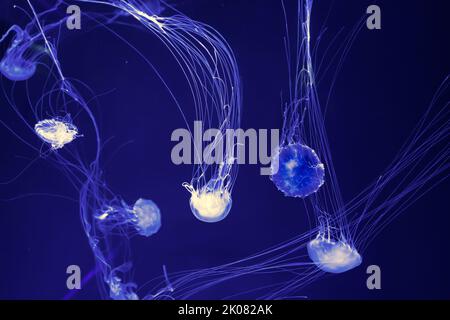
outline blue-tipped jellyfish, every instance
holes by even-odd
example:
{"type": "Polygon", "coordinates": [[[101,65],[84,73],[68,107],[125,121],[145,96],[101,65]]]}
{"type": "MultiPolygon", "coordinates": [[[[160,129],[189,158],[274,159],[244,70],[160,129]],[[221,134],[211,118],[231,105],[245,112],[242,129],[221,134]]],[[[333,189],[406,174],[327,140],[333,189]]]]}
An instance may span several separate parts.
{"type": "Polygon", "coordinates": [[[274,159],[275,162],[271,165],[278,168],[277,172],[271,176],[271,179],[280,191],[287,196],[304,198],[316,192],[323,185],[325,173],[324,167],[314,150],[307,146],[298,143],[288,145],[281,148],[274,159]]]}

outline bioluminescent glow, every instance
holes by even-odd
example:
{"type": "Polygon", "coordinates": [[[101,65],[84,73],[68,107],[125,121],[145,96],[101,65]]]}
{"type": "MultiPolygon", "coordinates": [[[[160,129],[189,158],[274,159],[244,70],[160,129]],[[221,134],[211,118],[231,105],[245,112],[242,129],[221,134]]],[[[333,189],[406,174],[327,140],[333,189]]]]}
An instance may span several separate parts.
{"type": "Polygon", "coordinates": [[[53,119],[46,119],[38,122],[34,127],[35,131],[42,140],[50,144],[53,149],[58,149],[62,148],[66,144],[72,142],[78,135],[78,130],[76,126],[69,122],[63,120],[53,119]]]}
{"type": "Polygon", "coordinates": [[[224,192],[218,191],[199,191],[193,190],[191,195],[190,202],[191,209],[194,214],[199,220],[207,222],[216,222],[224,219],[228,214],[231,208],[232,202],[230,194],[225,190],[224,192]]]}
{"type": "Polygon", "coordinates": [[[158,232],[161,226],[161,214],[159,209],[157,205],[153,201],[149,200],[142,199],[138,199],[133,207],[133,212],[136,216],[135,220],[136,228],[141,235],[148,237],[158,232]]]}
{"type": "Polygon", "coordinates": [[[351,247],[345,242],[340,241],[336,242],[320,237],[319,237],[310,241],[307,246],[308,254],[310,258],[318,268],[326,272],[335,273],[341,273],[352,269],[360,265],[363,260],[355,248],[351,247]]]}

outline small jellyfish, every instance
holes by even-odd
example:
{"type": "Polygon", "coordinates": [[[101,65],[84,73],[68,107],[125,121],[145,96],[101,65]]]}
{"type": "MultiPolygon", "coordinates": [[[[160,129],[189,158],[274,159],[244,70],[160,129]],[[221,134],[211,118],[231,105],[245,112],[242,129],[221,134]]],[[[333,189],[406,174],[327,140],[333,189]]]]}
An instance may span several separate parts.
{"type": "Polygon", "coordinates": [[[0,61],[0,71],[4,76],[10,80],[15,81],[22,81],[27,80],[33,76],[36,70],[36,64],[21,58],[20,57],[13,60],[8,56],[0,61]]]}
{"type": "Polygon", "coordinates": [[[47,119],[39,121],[34,127],[35,131],[42,140],[50,144],[53,150],[62,148],[65,144],[69,143],[75,139],[78,135],[78,129],[72,123],[59,119],[47,119]]]}
{"type": "Polygon", "coordinates": [[[133,220],[135,223],[135,227],[139,234],[148,237],[158,232],[161,226],[161,214],[159,209],[157,205],[153,201],[140,198],[134,204],[132,212],[135,217],[133,220]]]}
{"type": "Polygon", "coordinates": [[[27,53],[33,43],[30,39],[30,37],[26,32],[16,25],[13,25],[0,39],[0,43],[5,40],[9,33],[14,32],[15,34],[12,42],[10,46],[7,50],[4,56],[0,62],[0,73],[10,80],[15,81],[22,81],[27,80],[33,76],[36,70],[36,59],[40,54],[39,52],[31,53],[27,53]]]}
{"type": "Polygon", "coordinates": [[[362,258],[355,248],[351,246],[344,241],[333,241],[320,236],[319,236],[308,243],[307,248],[308,254],[310,258],[318,268],[326,272],[333,273],[342,273],[352,269],[360,265],[362,261],[362,258]]]}
{"type": "Polygon", "coordinates": [[[207,222],[217,222],[223,220],[227,216],[231,209],[232,201],[230,193],[226,190],[222,191],[220,190],[210,191],[205,189],[198,191],[194,190],[191,192],[190,205],[192,211],[195,217],[202,221],[207,222]]]}
{"type": "Polygon", "coordinates": [[[280,149],[272,162],[272,174],[271,179],[279,190],[283,192],[287,196],[304,198],[314,193],[323,185],[325,172],[324,167],[319,158],[314,150],[307,146],[298,143],[288,145],[280,149]]]}
{"type": "Polygon", "coordinates": [[[136,284],[132,283],[123,283],[121,279],[117,276],[112,276],[110,280],[106,282],[108,282],[110,290],[110,297],[115,300],[139,300],[139,298],[135,292],[134,291],[136,288],[136,284]]]}

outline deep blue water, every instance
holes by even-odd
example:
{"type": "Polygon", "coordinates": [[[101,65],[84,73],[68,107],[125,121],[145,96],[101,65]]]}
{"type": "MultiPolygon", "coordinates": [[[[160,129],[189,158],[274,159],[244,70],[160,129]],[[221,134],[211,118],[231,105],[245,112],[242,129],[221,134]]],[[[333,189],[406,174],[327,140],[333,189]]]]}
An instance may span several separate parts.
{"type": "MultiPolygon", "coordinates": [[[[104,137],[113,139],[104,152],[109,161],[104,161],[105,177],[112,189],[131,204],[140,197],[155,200],[162,212],[162,229],[148,241],[140,239],[133,244],[138,278],[141,282],[162,274],[163,263],[171,271],[218,265],[243,257],[304,232],[309,226],[301,200],[284,197],[267,177],[259,175],[259,165],[242,165],[233,193],[233,207],[228,217],[220,223],[208,224],[199,221],[189,212],[189,195],[180,184],[190,180],[191,166],[173,166],[170,160],[170,133],[183,125],[182,118],[151,70],[143,70],[142,64],[134,54],[106,31],[97,30],[89,33],[80,33],[61,43],[62,61],[66,74],[84,81],[97,93],[115,90],[99,98],[99,106],[95,110],[104,137]],[[116,148],[130,140],[134,141],[115,153],[116,148]]],[[[417,122],[438,86],[450,70],[448,7],[444,1],[377,1],[382,9],[382,30],[374,31],[362,29],[340,73],[327,113],[327,128],[336,169],[344,198],[349,200],[380,174],[394,156],[417,122]]],[[[419,200],[383,231],[368,249],[359,268],[340,275],[323,278],[298,293],[314,299],[329,298],[387,299],[400,298],[450,298],[450,282],[448,246],[448,181],[419,200]],[[371,264],[380,265],[382,272],[382,290],[367,291],[365,268],[371,264]]],[[[94,267],[94,261],[80,222],[77,203],[54,197],[35,196],[0,202],[0,298],[61,299],[66,293],[66,266],[76,263],[86,273],[94,267]]],[[[279,0],[187,0],[175,5],[192,18],[208,23],[221,32],[233,48],[240,68],[244,96],[242,128],[278,128],[282,125],[280,94],[287,91],[287,74],[283,43],[283,17],[279,0]]],[[[28,193],[60,194],[76,199],[78,195],[60,171],[41,159],[12,184],[0,185],[0,198],[9,199],[28,193]]],[[[0,156],[0,180],[7,180],[38,156],[0,125],[2,148],[0,156]]],[[[187,94],[183,95],[183,79],[167,52],[153,37],[141,42],[141,32],[121,30],[149,53],[149,57],[179,93],[181,101],[189,102],[187,94]]],[[[329,41],[343,26],[348,33],[372,1],[353,0],[334,3],[327,22],[329,41]]],[[[20,13],[9,8],[14,1],[3,1],[0,5],[0,33],[12,23],[26,21],[20,13]]],[[[333,1],[317,1],[313,10],[312,32],[318,32],[333,1]]],[[[83,299],[99,298],[96,281],[90,281],[76,297],[83,299]]],[[[223,290],[240,291],[244,283],[234,282],[208,292],[203,298],[220,296],[223,290]]],[[[22,130],[18,121],[2,106],[5,102],[0,97],[0,115],[4,121],[22,130]]],[[[329,88],[319,86],[319,97],[326,97],[329,88]]],[[[294,10],[294,1],[286,0],[288,11],[294,10]]],[[[249,279],[245,284],[258,285],[258,279],[249,279]]],[[[273,275],[272,281],[279,281],[283,276],[273,275]]],[[[186,106],[187,115],[193,111],[186,106]]]]}

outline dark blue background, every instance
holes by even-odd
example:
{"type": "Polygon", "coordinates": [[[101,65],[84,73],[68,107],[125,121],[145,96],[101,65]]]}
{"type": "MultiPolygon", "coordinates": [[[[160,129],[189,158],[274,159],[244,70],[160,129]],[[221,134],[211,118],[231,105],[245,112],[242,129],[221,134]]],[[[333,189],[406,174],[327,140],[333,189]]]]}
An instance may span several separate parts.
{"type": "MultiPolygon", "coordinates": [[[[87,33],[82,31],[61,42],[60,56],[65,74],[83,80],[98,94],[116,89],[99,98],[99,107],[94,108],[104,139],[113,138],[105,150],[105,177],[112,189],[130,203],[141,197],[151,198],[160,206],[163,216],[163,229],[148,241],[133,241],[139,283],[162,274],[162,263],[171,271],[213,266],[241,258],[304,232],[309,228],[301,200],[283,197],[266,177],[259,175],[259,166],[241,166],[233,196],[234,205],[228,218],[218,224],[205,224],[195,219],[188,206],[189,195],[180,184],[190,180],[191,168],[187,166],[175,167],[170,160],[170,134],[176,128],[184,126],[180,115],[153,72],[144,66],[135,54],[106,31],[99,30],[87,33]],[[118,146],[133,141],[115,153],[118,146]]],[[[382,31],[362,30],[339,76],[327,116],[327,128],[336,168],[344,198],[348,201],[374,179],[389,163],[424,111],[437,87],[450,70],[448,12],[445,1],[379,1],[382,11],[382,31]]],[[[406,298],[450,298],[450,282],[448,246],[448,181],[419,200],[385,230],[368,249],[361,267],[348,273],[319,280],[298,293],[314,299],[327,298],[401,299],[406,298]],[[371,264],[381,265],[382,273],[382,291],[367,291],[365,268],[371,264]]],[[[0,203],[0,298],[60,299],[65,295],[66,266],[77,263],[85,273],[93,268],[94,261],[79,220],[78,203],[54,197],[31,196],[0,203]]],[[[283,17],[279,0],[186,0],[175,6],[191,17],[212,25],[228,40],[236,55],[239,64],[244,94],[243,128],[279,128],[281,124],[280,92],[287,90],[286,63],[283,48],[283,17]]],[[[59,171],[43,159],[39,161],[13,183],[0,186],[0,199],[7,199],[30,193],[60,194],[76,199],[78,195],[59,171]]],[[[158,68],[178,95],[188,115],[192,118],[192,108],[183,78],[164,49],[155,38],[122,28],[121,33],[138,46],[158,68]]],[[[326,24],[329,41],[343,27],[347,34],[372,1],[316,1],[313,9],[312,36],[324,27],[323,20],[333,3],[331,14],[326,24]]],[[[2,145],[0,175],[2,181],[10,179],[37,156],[4,128],[0,127],[2,145]]],[[[0,12],[2,32],[12,23],[26,21],[18,11],[11,9],[12,3],[20,3],[25,7],[24,1],[2,1],[0,12]]],[[[13,117],[2,96],[0,100],[0,117],[18,131],[23,130],[18,119],[13,117]]],[[[235,283],[208,292],[199,297],[207,298],[248,289],[235,283]]],[[[75,297],[84,299],[99,298],[94,280],[75,297]]],[[[295,0],[285,0],[292,18],[295,0]]],[[[328,91],[327,86],[318,88],[320,96],[324,98],[328,91]]],[[[259,281],[250,279],[246,284],[257,287],[259,281]]],[[[282,276],[274,275],[272,281],[279,281],[282,276]]]]}

